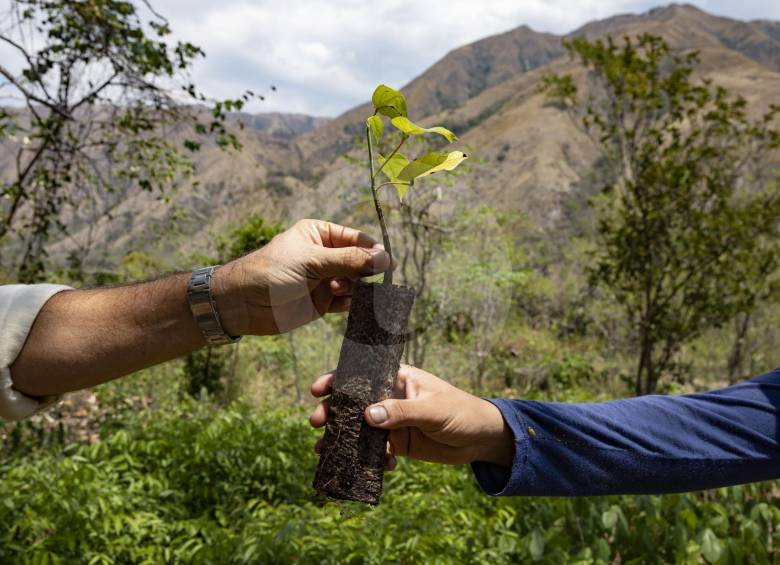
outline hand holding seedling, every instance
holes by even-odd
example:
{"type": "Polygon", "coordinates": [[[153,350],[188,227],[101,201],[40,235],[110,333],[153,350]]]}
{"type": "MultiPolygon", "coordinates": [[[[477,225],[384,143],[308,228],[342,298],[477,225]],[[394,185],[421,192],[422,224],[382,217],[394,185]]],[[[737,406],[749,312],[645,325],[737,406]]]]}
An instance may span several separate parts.
{"type": "MultiPolygon", "coordinates": [[[[437,463],[460,464],[483,461],[510,467],[514,454],[514,437],[496,406],[457,388],[427,372],[404,364],[399,371],[392,398],[368,407],[365,412],[365,421],[374,427],[389,430],[389,452],[387,468],[395,467],[394,455],[400,455],[437,463]]],[[[314,382],[310,390],[315,397],[324,397],[330,394],[334,373],[327,373],[314,382]]],[[[310,416],[310,424],[316,428],[324,426],[328,418],[329,406],[325,398],[310,416]]],[[[314,448],[319,452],[320,442],[314,448]]]]}
{"type": "MultiPolygon", "coordinates": [[[[15,389],[30,397],[44,397],[90,387],[152,365],[185,355],[205,345],[205,339],[187,303],[188,274],[176,274],[150,282],[113,288],[66,291],[56,294],[43,305],[11,368],[15,389]]],[[[386,270],[390,264],[389,256],[374,239],[359,231],[323,221],[302,220],[261,249],[216,269],[212,281],[213,294],[224,330],[230,335],[268,335],[291,330],[330,312],[339,312],[348,309],[355,279],[386,270]]],[[[37,403],[11,415],[19,419],[33,412],[37,403]]]]}
{"type": "Polygon", "coordinates": [[[319,220],[301,220],[261,249],[223,266],[215,272],[214,293],[226,331],[231,335],[267,335],[289,331],[330,312],[342,312],[348,309],[354,280],[384,271],[391,265],[388,255],[374,239],[358,230],[319,220]]]}

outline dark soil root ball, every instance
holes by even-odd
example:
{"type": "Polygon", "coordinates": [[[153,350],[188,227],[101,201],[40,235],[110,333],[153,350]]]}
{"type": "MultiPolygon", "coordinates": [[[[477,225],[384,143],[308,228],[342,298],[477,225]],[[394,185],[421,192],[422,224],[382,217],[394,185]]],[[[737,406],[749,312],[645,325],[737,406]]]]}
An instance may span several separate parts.
{"type": "Polygon", "coordinates": [[[382,491],[386,445],[388,432],[371,427],[364,421],[364,411],[367,406],[385,399],[391,395],[406,340],[408,323],[415,296],[414,290],[407,287],[360,283],[354,290],[344,339],[329,404],[329,416],[314,484],[315,491],[328,498],[357,501],[375,505],[379,503],[382,491]]]}

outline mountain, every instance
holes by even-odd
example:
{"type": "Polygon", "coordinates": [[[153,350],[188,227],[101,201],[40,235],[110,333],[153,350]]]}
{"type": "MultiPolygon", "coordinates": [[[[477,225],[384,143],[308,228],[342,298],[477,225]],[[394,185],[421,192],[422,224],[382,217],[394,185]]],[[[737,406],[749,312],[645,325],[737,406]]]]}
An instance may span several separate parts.
{"type": "MultiPolygon", "coordinates": [[[[663,36],[676,50],[698,49],[702,61],[697,73],[744,96],[756,113],[780,101],[780,23],[771,21],[739,21],[710,14],[693,6],[672,4],[640,14],[624,14],[589,23],[565,36],[536,32],[524,26],[455,49],[401,89],[408,99],[413,119],[424,124],[441,123],[454,129],[460,138],[457,146],[470,153],[470,173],[457,179],[454,189],[468,194],[472,200],[498,208],[524,212],[531,224],[544,230],[556,224],[570,195],[580,187],[592,168],[597,149],[564,112],[546,103],[538,90],[539,80],[548,72],[567,72],[584,85],[584,71],[566,55],[561,40],[582,36],[591,38],[649,33],[663,36]]],[[[118,204],[113,217],[123,221],[101,219],[98,240],[111,242],[99,263],[121,256],[121,251],[153,244],[172,254],[200,245],[204,224],[215,234],[252,211],[274,220],[313,216],[346,221],[365,179],[365,172],[340,157],[354,149],[354,135],[361,134],[371,107],[366,103],[322,124],[317,118],[272,115],[248,117],[241,138],[245,150],[239,154],[227,154],[214,147],[205,147],[197,157],[198,183],[184,183],[166,207],[152,195],[136,191],[118,204]]]]}
{"type": "MultiPolygon", "coordinates": [[[[163,195],[142,190],[138,186],[120,187],[110,194],[102,195],[96,209],[82,200],[77,210],[69,211],[71,234],[50,246],[49,253],[54,257],[61,257],[74,248],[85,248],[88,242],[101,242],[92,245],[86,264],[94,268],[112,267],[128,250],[146,250],[171,258],[194,250],[203,251],[224,227],[256,212],[271,220],[282,220],[289,216],[288,201],[303,200],[308,189],[302,180],[307,178],[300,152],[294,142],[296,136],[328,121],[322,118],[293,114],[235,114],[229,117],[230,129],[237,135],[243,150],[222,149],[211,143],[204,143],[200,150],[190,155],[196,170],[195,177],[181,180],[179,186],[163,195]]],[[[0,152],[0,172],[4,167],[4,152],[0,152]]]]}
{"type": "Polygon", "coordinates": [[[631,35],[646,32],[664,37],[674,46],[680,49],[724,48],[738,52],[758,63],[780,72],[780,22],[762,21],[745,22],[709,14],[691,5],[682,5],[674,4],[666,7],[657,8],[639,16],[627,15],[617,16],[588,24],[571,34],[573,36],[599,37],[609,34],[614,36],[631,35]]]}
{"type": "Polygon", "coordinates": [[[252,129],[276,138],[291,139],[311,131],[327,123],[330,119],[300,114],[271,112],[258,114],[240,113],[230,114],[234,119],[239,120],[252,129]]]}
{"type": "MultiPolygon", "coordinates": [[[[689,5],[670,5],[637,15],[620,15],[588,24],[563,37],[537,33],[524,26],[453,51],[403,88],[412,110],[424,109],[413,117],[424,124],[441,123],[453,128],[460,137],[458,145],[474,157],[470,174],[456,184],[473,195],[473,199],[497,208],[523,211],[534,226],[549,227],[560,217],[564,200],[590,170],[597,149],[564,112],[547,104],[538,90],[540,78],[550,72],[569,73],[584,86],[584,71],[563,52],[560,40],[583,36],[591,38],[651,33],[664,37],[676,50],[700,50],[701,63],[696,72],[746,97],[753,112],[764,112],[771,103],[780,103],[780,43],[777,39],[780,22],[743,22],[715,16],[689,5]],[[432,95],[448,76],[457,76],[462,85],[454,90],[453,103],[443,104],[441,96],[432,95]],[[523,53],[535,54],[519,62],[523,53]],[[477,74],[468,81],[464,77],[470,72],[477,74]]],[[[361,174],[355,176],[342,160],[334,160],[334,154],[349,150],[349,135],[361,131],[364,118],[371,113],[367,105],[352,110],[297,140],[309,163],[320,169],[316,210],[297,209],[302,214],[320,213],[337,214],[341,204],[334,204],[329,196],[363,180],[361,174]]]]}
{"type": "MultiPolygon", "coordinates": [[[[452,51],[407,85],[401,89],[414,113],[413,119],[434,115],[442,111],[459,107],[488,88],[521,74],[540,67],[561,56],[564,51],[559,37],[552,34],[535,32],[525,25],[516,29],[469,44],[452,51]]],[[[351,110],[301,138],[297,142],[305,157],[319,163],[336,157],[350,148],[354,135],[361,132],[365,118],[373,111],[368,103],[351,110]]]]}

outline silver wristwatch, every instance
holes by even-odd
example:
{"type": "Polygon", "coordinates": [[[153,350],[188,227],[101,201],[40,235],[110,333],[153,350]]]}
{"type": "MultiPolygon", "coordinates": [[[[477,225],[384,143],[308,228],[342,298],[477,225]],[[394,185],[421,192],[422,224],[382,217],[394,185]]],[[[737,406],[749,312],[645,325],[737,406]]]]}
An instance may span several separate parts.
{"type": "Polygon", "coordinates": [[[226,334],[221,324],[215,301],[213,296],[211,282],[213,273],[218,266],[213,266],[195,270],[192,274],[187,291],[187,298],[193,315],[198,325],[209,345],[219,345],[237,343],[242,337],[232,337],[226,334]]]}

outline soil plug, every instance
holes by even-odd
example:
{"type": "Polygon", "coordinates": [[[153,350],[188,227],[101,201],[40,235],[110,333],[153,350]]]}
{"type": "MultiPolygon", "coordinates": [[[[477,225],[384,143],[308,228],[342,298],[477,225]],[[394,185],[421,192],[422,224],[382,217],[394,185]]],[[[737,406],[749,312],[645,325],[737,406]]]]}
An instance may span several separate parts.
{"type": "Polygon", "coordinates": [[[368,425],[364,420],[364,411],[369,405],[388,398],[391,394],[405,343],[408,322],[415,296],[413,289],[396,285],[370,284],[361,283],[354,290],[348,321],[329,404],[329,415],[314,487],[318,492],[329,497],[378,504],[381,494],[388,432],[368,425]]]}

